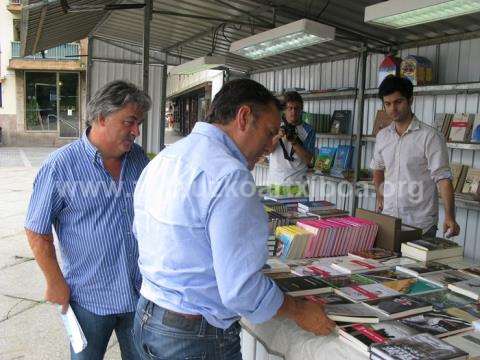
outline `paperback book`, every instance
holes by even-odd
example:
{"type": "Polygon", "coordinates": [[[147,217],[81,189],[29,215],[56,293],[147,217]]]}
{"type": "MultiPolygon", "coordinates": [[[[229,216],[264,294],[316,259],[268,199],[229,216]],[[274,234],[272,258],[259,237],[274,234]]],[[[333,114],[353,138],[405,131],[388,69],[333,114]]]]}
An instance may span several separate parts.
{"type": "Polygon", "coordinates": [[[433,360],[466,359],[468,354],[454,346],[447,343],[429,334],[424,333],[393,340],[382,344],[373,344],[370,349],[372,354],[376,355],[382,359],[402,360],[406,359],[413,360],[433,360]]]}
{"type": "Polygon", "coordinates": [[[365,302],[365,304],[386,315],[388,318],[393,319],[414,315],[432,310],[433,306],[429,303],[419,298],[408,296],[402,295],[400,296],[370,301],[365,302]]]}

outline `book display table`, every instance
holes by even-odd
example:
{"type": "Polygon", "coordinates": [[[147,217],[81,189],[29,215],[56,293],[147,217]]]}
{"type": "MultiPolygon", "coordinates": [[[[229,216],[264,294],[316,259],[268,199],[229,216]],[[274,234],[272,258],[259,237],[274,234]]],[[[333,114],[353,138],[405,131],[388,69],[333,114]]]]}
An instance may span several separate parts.
{"type": "Polygon", "coordinates": [[[334,332],[328,336],[317,336],[300,328],[292,320],[277,317],[267,322],[257,325],[252,324],[244,319],[241,320],[242,330],[242,350],[243,360],[278,360],[282,359],[289,360],[366,360],[368,357],[347,344],[334,332]]]}

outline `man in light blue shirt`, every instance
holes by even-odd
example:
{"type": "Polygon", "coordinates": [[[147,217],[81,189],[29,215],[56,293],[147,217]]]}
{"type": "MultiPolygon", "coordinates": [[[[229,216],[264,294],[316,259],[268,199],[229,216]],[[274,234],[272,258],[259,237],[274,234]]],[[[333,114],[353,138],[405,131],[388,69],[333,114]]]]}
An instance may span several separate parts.
{"type": "Polygon", "coordinates": [[[279,133],[280,119],[278,100],[266,89],[252,80],[240,79],[225,84],[213,101],[205,122],[198,122],[190,135],[161,152],[142,173],[135,191],[134,204],[135,213],[134,228],[139,246],[139,264],[143,279],[140,298],[134,324],[134,342],[145,359],[156,357],[166,359],[195,358],[241,360],[238,319],[242,316],[254,323],[264,322],[276,315],[286,316],[294,320],[303,328],[318,334],[328,334],[335,326],[325,315],[321,306],[313,303],[301,303],[283,295],[273,281],[262,274],[261,269],[266,262],[268,229],[267,218],[260,200],[250,171],[258,159],[272,144],[272,139],[279,133]]]}

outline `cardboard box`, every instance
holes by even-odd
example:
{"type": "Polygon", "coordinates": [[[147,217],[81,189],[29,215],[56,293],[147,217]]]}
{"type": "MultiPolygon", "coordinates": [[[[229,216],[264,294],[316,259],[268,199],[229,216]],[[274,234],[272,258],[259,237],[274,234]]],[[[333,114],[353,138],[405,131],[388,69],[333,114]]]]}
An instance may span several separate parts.
{"type": "Polygon", "coordinates": [[[358,208],[357,207],[355,216],[373,221],[379,225],[379,228],[375,244],[376,247],[391,250],[400,253],[401,251],[401,243],[421,239],[423,233],[422,229],[410,226],[402,223],[401,219],[387,215],[364,209],[358,208]]]}

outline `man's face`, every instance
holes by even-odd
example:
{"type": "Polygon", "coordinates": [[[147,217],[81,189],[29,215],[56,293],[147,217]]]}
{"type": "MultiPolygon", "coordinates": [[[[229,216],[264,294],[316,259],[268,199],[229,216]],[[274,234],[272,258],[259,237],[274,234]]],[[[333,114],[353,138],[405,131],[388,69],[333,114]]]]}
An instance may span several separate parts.
{"type": "Polygon", "coordinates": [[[265,110],[261,112],[255,119],[252,113],[252,119],[247,127],[245,134],[248,143],[245,155],[249,164],[249,168],[253,169],[258,159],[271,149],[273,139],[278,133],[280,129],[280,112],[274,104],[269,104],[265,110]]]}
{"type": "Polygon", "coordinates": [[[285,118],[287,122],[293,125],[298,125],[300,122],[303,109],[302,104],[298,102],[288,102],[286,103],[285,112],[285,118]]]}
{"type": "Polygon", "coordinates": [[[111,152],[120,156],[127,152],[132,148],[135,138],[139,135],[140,131],[139,127],[143,120],[144,114],[135,103],[129,103],[120,110],[109,115],[105,118],[103,123],[108,147],[111,152]]]}
{"type": "Polygon", "coordinates": [[[387,114],[393,121],[398,122],[403,122],[409,119],[411,115],[411,98],[410,100],[405,97],[398,91],[384,97],[383,100],[384,107],[387,114]]]}

